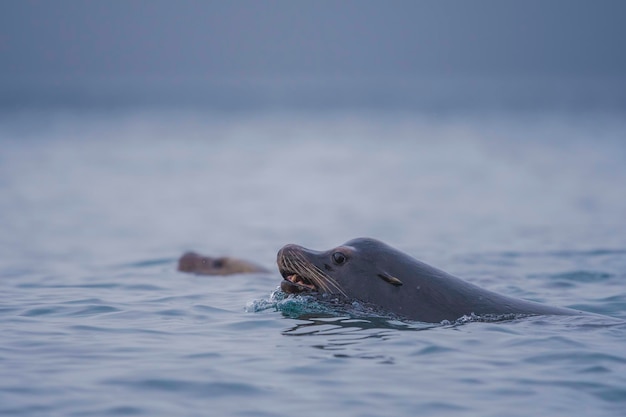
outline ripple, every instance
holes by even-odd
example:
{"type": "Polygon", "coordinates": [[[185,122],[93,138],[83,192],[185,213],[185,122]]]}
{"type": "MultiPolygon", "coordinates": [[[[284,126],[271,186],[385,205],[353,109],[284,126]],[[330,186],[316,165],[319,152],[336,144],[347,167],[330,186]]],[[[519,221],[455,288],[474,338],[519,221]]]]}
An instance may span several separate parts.
{"type": "Polygon", "coordinates": [[[623,316],[626,311],[626,294],[619,294],[592,300],[587,301],[589,302],[572,304],[570,308],[591,312],[608,316],[612,319],[623,316]]]}
{"type": "Polygon", "coordinates": [[[444,353],[457,351],[457,349],[454,349],[442,346],[435,345],[431,345],[423,348],[417,352],[413,356],[417,355],[419,356],[436,354],[440,354],[444,353]]]}
{"type": "Polygon", "coordinates": [[[45,307],[39,307],[28,309],[19,316],[32,317],[42,316],[58,314],[68,310],[64,307],[54,306],[49,306],[45,307]]]}
{"type": "Polygon", "coordinates": [[[163,287],[158,286],[150,284],[135,284],[131,285],[124,285],[123,288],[128,290],[141,291],[158,291],[163,290],[163,287]]]}
{"type": "Polygon", "coordinates": [[[22,288],[26,289],[33,288],[71,288],[94,289],[113,289],[121,287],[123,285],[116,283],[107,283],[85,284],[51,284],[47,285],[39,283],[23,283],[16,286],[18,288],[22,288]]]}
{"type": "Polygon", "coordinates": [[[83,299],[79,299],[66,301],[62,304],[100,304],[104,302],[103,300],[96,298],[85,298],[83,299]]]}
{"type": "Polygon", "coordinates": [[[230,311],[225,309],[204,305],[193,305],[193,309],[200,312],[210,314],[222,314],[226,313],[226,314],[230,313],[230,311]]]}
{"type": "Polygon", "coordinates": [[[68,307],[72,305],[78,304],[78,302],[66,302],[61,305],[39,306],[28,309],[19,315],[25,317],[51,316],[52,315],[58,316],[73,317],[92,316],[118,312],[122,310],[112,306],[98,304],[75,307],[68,307]]]}
{"type": "Polygon", "coordinates": [[[113,407],[106,410],[104,414],[108,415],[126,416],[131,415],[140,415],[144,413],[144,410],[140,408],[131,406],[120,406],[116,407],[113,407]]]}
{"type": "Polygon", "coordinates": [[[613,275],[605,272],[600,271],[596,271],[576,270],[578,271],[573,271],[555,274],[548,276],[552,279],[564,281],[570,281],[580,283],[591,283],[600,282],[608,280],[613,277],[613,275]]]}
{"type": "Polygon", "coordinates": [[[158,258],[156,259],[150,259],[133,262],[126,264],[119,265],[119,268],[125,269],[126,268],[143,268],[162,265],[171,264],[177,261],[177,258],[158,258]]]}
{"type": "Polygon", "coordinates": [[[161,297],[153,299],[146,300],[146,302],[155,303],[168,303],[173,301],[177,301],[196,300],[203,299],[205,296],[202,294],[189,294],[185,295],[180,295],[161,297]]]}
{"type": "Polygon", "coordinates": [[[572,380],[551,380],[547,381],[535,380],[519,380],[520,383],[531,386],[553,386],[566,387],[574,390],[587,393],[610,403],[626,403],[626,389],[619,387],[615,387],[608,384],[597,382],[580,381],[572,380]]]}
{"type": "Polygon", "coordinates": [[[85,332],[106,333],[113,333],[136,334],[166,335],[172,334],[170,332],[150,329],[142,328],[135,328],[131,327],[127,328],[113,327],[98,326],[88,325],[73,325],[68,327],[68,329],[81,333],[85,332]]]}
{"type": "Polygon", "coordinates": [[[509,313],[501,314],[487,314],[477,315],[473,313],[469,315],[465,315],[457,319],[453,322],[446,320],[442,321],[441,324],[446,325],[462,325],[470,323],[493,323],[511,321],[519,319],[530,317],[530,315],[526,314],[509,313]]]}
{"type": "Polygon", "coordinates": [[[21,310],[17,307],[0,307],[0,315],[5,314],[12,313],[16,311],[21,310]]]}
{"type": "Polygon", "coordinates": [[[261,328],[266,328],[270,329],[278,326],[276,320],[269,319],[267,320],[245,320],[229,323],[225,327],[230,330],[239,331],[237,332],[253,330],[261,328]]]}
{"type": "Polygon", "coordinates": [[[553,364],[558,362],[570,364],[592,363],[594,364],[603,363],[626,364],[626,358],[606,353],[592,352],[579,352],[565,351],[561,353],[545,353],[528,357],[522,360],[525,362],[537,364],[553,364]]]}
{"type": "Polygon", "coordinates": [[[197,353],[186,355],[185,354],[184,358],[191,359],[218,359],[223,357],[224,356],[220,353],[214,352],[203,352],[201,353],[197,353]]]}
{"type": "Polygon", "coordinates": [[[613,387],[602,387],[593,394],[606,401],[611,402],[622,403],[626,403],[626,389],[619,388],[613,387]]]}
{"type": "Polygon", "coordinates": [[[257,396],[266,394],[268,391],[252,384],[239,382],[202,382],[177,379],[155,378],[148,378],[137,380],[125,380],[115,379],[103,381],[104,384],[111,385],[120,385],[129,387],[135,389],[168,392],[174,393],[181,392],[191,393],[205,397],[244,396],[257,396]]]}
{"type": "Polygon", "coordinates": [[[561,250],[540,252],[526,251],[506,251],[494,253],[497,255],[510,258],[533,257],[553,257],[568,258],[591,257],[603,256],[620,255],[626,254],[626,249],[621,249],[599,248],[600,249],[578,250],[561,250]]]}
{"type": "Polygon", "coordinates": [[[78,311],[71,313],[67,315],[74,316],[90,316],[109,313],[119,312],[121,310],[111,306],[103,305],[91,305],[93,306],[88,306],[78,311]]]}
{"type": "Polygon", "coordinates": [[[428,402],[423,404],[423,407],[428,410],[440,412],[458,412],[470,410],[470,408],[456,404],[454,404],[447,402],[428,402]]]}
{"type": "Polygon", "coordinates": [[[358,319],[351,317],[341,317],[331,316],[327,317],[301,318],[302,321],[295,324],[282,332],[283,335],[290,336],[306,336],[317,335],[321,336],[334,335],[353,335],[357,332],[365,332],[367,333],[357,333],[367,338],[384,338],[389,334],[388,331],[421,331],[439,327],[442,325],[417,322],[404,322],[378,317],[374,317],[358,319]]]}
{"type": "Polygon", "coordinates": [[[29,405],[21,407],[13,407],[7,408],[0,406],[0,414],[8,416],[18,416],[23,415],[27,416],[42,415],[52,415],[55,408],[51,406],[35,405],[29,405]]]}
{"type": "Polygon", "coordinates": [[[611,369],[604,366],[599,365],[595,365],[593,366],[587,367],[578,371],[578,373],[583,373],[581,374],[590,373],[594,374],[596,373],[607,374],[612,372],[612,370],[611,369]]]}
{"type": "Polygon", "coordinates": [[[542,338],[522,339],[516,339],[509,343],[508,345],[512,347],[525,346],[527,345],[535,348],[544,346],[550,348],[557,348],[561,349],[568,348],[582,348],[586,345],[569,337],[561,336],[550,336],[542,338]]]}
{"type": "Polygon", "coordinates": [[[162,310],[155,312],[158,314],[163,316],[167,316],[174,317],[174,316],[179,317],[186,316],[187,314],[188,313],[184,310],[180,309],[165,309],[167,310],[162,310]]]}

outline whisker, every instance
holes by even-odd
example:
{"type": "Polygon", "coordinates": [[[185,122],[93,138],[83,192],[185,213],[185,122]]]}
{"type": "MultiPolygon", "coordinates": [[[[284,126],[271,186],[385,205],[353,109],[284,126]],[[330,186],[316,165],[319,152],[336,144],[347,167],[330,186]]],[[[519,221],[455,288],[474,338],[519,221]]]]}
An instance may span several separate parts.
{"type": "Polygon", "coordinates": [[[278,263],[280,269],[288,271],[308,279],[320,290],[327,293],[338,293],[346,297],[348,297],[337,281],[326,273],[321,269],[306,260],[302,253],[295,252],[289,252],[286,256],[284,255],[279,258],[278,263]]]}
{"type": "Polygon", "coordinates": [[[308,278],[313,279],[315,283],[319,285],[323,290],[329,293],[333,293],[333,289],[335,290],[344,296],[348,297],[336,280],[326,274],[326,273],[316,266],[306,261],[301,254],[297,253],[296,256],[299,262],[298,263],[302,266],[305,271],[309,272],[308,278]]]}
{"type": "Polygon", "coordinates": [[[299,259],[297,263],[300,269],[302,275],[310,279],[323,290],[326,292],[330,292],[330,289],[325,278],[325,277],[318,275],[315,270],[311,268],[311,265],[304,262],[299,259]]]}

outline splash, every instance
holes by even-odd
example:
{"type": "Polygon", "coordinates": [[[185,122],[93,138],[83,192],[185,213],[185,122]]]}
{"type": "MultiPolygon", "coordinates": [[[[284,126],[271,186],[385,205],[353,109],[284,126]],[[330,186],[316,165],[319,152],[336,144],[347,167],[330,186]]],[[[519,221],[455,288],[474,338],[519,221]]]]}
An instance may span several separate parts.
{"type": "Polygon", "coordinates": [[[381,311],[379,307],[354,300],[347,301],[328,294],[287,294],[278,288],[269,295],[268,299],[254,300],[246,304],[245,311],[255,313],[270,310],[282,313],[285,317],[308,320],[314,318],[341,318],[371,320],[382,320],[400,323],[409,321],[386,311],[381,311]]]}
{"type": "Polygon", "coordinates": [[[492,314],[476,315],[475,313],[471,313],[471,314],[463,316],[453,321],[443,320],[440,324],[445,326],[449,325],[454,326],[462,325],[475,322],[491,323],[494,322],[509,321],[532,316],[528,314],[516,314],[512,313],[502,314],[492,314]]]}
{"type": "Polygon", "coordinates": [[[275,289],[270,295],[268,299],[258,300],[254,300],[246,304],[245,311],[250,312],[260,312],[269,310],[278,311],[290,318],[299,318],[312,315],[329,316],[334,316],[338,314],[332,307],[323,302],[320,302],[316,297],[308,295],[289,295],[283,292],[279,289],[275,289]]]}

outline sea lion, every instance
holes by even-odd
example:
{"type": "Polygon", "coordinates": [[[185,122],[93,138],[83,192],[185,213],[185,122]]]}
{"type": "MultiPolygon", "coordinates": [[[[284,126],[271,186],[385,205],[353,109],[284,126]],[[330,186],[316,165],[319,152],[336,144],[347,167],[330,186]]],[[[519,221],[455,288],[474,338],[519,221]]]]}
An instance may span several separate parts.
{"type": "Polygon", "coordinates": [[[213,258],[206,256],[200,255],[194,252],[187,252],[180,257],[178,264],[178,271],[187,272],[203,275],[226,275],[246,273],[261,273],[268,272],[268,270],[260,266],[248,261],[240,259],[228,257],[223,257],[213,258]]]}
{"type": "Polygon", "coordinates": [[[455,320],[467,315],[489,316],[518,315],[576,315],[584,313],[572,309],[548,306],[535,302],[508,297],[479,287],[424,263],[380,241],[369,238],[357,238],[328,251],[315,251],[291,244],[280,249],[277,256],[277,264],[283,279],[281,289],[287,293],[316,292],[322,294],[329,294],[343,300],[357,300],[384,310],[401,317],[428,323],[438,323],[444,320],[455,320]]]}

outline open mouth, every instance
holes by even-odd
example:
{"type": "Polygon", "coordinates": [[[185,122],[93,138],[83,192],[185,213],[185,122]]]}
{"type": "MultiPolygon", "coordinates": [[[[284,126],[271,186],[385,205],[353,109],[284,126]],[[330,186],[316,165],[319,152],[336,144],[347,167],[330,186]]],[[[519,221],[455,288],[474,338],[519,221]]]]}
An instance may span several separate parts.
{"type": "Polygon", "coordinates": [[[318,289],[314,283],[307,278],[292,272],[286,271],[281,271],[281,275],[282,275],[284,279],[281,284],[281,290],[287,293],[299,293],[307,291],[317,291],[318,289]]]}

